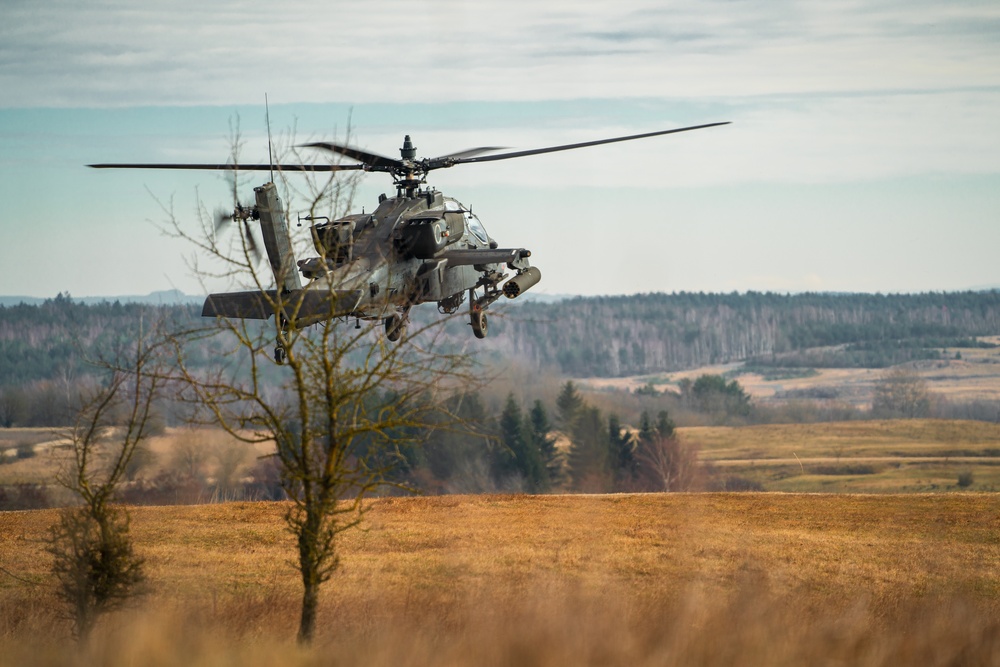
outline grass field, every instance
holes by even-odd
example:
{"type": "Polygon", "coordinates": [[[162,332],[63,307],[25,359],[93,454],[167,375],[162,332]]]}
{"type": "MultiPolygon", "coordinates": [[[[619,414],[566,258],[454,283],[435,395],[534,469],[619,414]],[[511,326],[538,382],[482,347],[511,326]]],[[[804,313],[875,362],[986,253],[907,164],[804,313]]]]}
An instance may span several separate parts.
{"type": "Polygon", "coordinates": [[[0,512],[0,664],[205,665],[603,665],[1000,664],[1000,496],[988,494],[902,495],[654,494],[609,496],[453,496],[372,500],[363,529],[345,535],[341,569],[325,587],[317,643],[308,650],[294,646],[299,588],[291,563],[292,539],[284,530],[280,502],[133,509],[133,534],[150,572],[149,594],[133,609],[105,619],[91,645],[76,650],[55,611],[42,539],[55,511],[0,512]]]}
{"type": "MultiPolygon", "coordinates": [[[[868,407],[871,402],[874,385],[883,372],[879,369],[857,368],[819,368],[801,372],[776,370],[771,378],[757,373],[742,373],[742,361],[675,372],[619,378],[582,378],[577,381],[582,385],[599,389],[608,388],[633,390],[651,383],[660,390],[678,391],[678,383],[683,379],[693,380],[703,374],[717,374],[736,375],[736,379],[753,398],[755,403],[766,405],[785,402],[787,396],[803,392],[826,391],[838,396],[839,401],[859,407],[868,407]]],[[[926,382],[930,393],[953,401],[1000,400],[1000,347],[994,348],[967,348],[942,350],[943,359],[912,362],[906,366],[926,382]],[[962,359],[952,358],[959,351],[962,359]]],[[[1000,336],[979,336],[980,341],[1000,345],[1000,336]]]]}
{"type": "Polygon", "coordinates": [[[896,493],[958,491],[963,490],[1000,491],[1000,424],[969,421],[923,420],[889,420],[832,423],[765,425],[735,428],[727,427],[699,427],[679,429],[682,439],[701,448],[701,461],[708,463],[719,473],[736,475],[761,484],[767,491],[896,493]],[[958,479],[961,474],[970,475],[967,486],[959,486],[958,479]]]}

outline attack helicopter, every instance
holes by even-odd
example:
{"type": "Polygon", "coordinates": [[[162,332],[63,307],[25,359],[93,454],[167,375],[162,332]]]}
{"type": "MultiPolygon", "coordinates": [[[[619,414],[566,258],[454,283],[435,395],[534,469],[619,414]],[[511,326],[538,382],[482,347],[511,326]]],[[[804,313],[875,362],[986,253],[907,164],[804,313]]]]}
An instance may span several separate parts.
{"type": "MultiPolygon", "coordinates": [[[[255,206],[238,205],[227,219],[244,224],[246,237],[252,243],[249,221],[258,222],[275,284],[275,289],[209,294],[203,306],[202,316],[266,320],[277,313],[277,326],[285,330],[340,318],[375,321],[384,320],[385,336],[395,342],[404,334],[411,306],[435,301],[441,313],[454,314],[468,298],[470,322],[474,336],[485,339],[488,329],[486,310],[502,296],[514,299],[541,281],[541,271],[529,263],[531,252],[524,248],[501,248],[470,208],[426,184],[428,172],[459,165],[504,160],[678,133],[729,124],[720,122],[506,153],[495,147],[481,147],[431,158],[419,158],[410,136],[405,135],[398,159],[339,143],[318,142],[301,145],[355,160],[348,164],[237,164],[113,163],[87,165],[93,168],[272,171],[271,181],[255,188],[255,206]],[[273,171],[325,172],[353,170],[389,173],[397,190],[395,196],[380,195],[377,207],[370,213],[350,214],[335,220],[309,218],[316,257],[295,260],[291,236],[273,180],[273,171]]],[[[275,361],[282,364],[285,353],[279,342],[274,352],[275,361]]]]}

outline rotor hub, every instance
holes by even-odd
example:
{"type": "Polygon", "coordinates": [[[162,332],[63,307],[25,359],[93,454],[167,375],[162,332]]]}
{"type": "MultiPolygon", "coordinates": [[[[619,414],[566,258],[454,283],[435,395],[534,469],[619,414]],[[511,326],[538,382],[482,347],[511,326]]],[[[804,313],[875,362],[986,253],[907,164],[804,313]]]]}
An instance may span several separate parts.
{"type": "Polygon", "coordinates": [[[417,149],[412,143],[410,135],[405,135],[403,145],[400,149],[400,153],[403,160],[411,160],[416,157],[417,149]]]}

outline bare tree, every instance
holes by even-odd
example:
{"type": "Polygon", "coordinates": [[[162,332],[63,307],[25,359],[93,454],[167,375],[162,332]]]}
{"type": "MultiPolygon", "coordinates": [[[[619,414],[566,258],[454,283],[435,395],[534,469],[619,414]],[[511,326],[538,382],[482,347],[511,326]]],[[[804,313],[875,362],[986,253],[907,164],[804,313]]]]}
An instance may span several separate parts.
{"type": "Polygon", "coordinates": [[[872,415],[887,418],[913,418],[926,417],[930,410],[930,399],[926,382],[913,371],[903,367],[894,367],[884,372],[875,385],[872,406],[872,415]]]}
{"type": "Polygon", "coordinates": [[[250,452],[244,444],[231,442],[217,446],[214,453],[215,463],[215,484],[217,496],[224,499],[237,497],[240,487],[240,477],[248,458],[250,452]]]}
{"type": "Polygon", "coordinates": [[[309,332],[290,324],[279,334],[287,357],[278,377],[266,351],[268,337],[261,326],[254,333],[246,322],[221,319],[217,329],[199,332],[197,336],[221,336],[235,344],[230,363],[206,373],[188,369],[182,353],[177,358],[190,400],[207,411],[204,422],[218,424],[232,436],[247,443],[273,442],[282,468],[282,487],[293,503],[285,518],[298,543],[298,565],[304,585],[299,640],[308,643],[314,636],[320,588],[338,566],[336,536],[358,524],[364,511],[363,498],[383,485],[393,483],[391,472],[395,463],[405,459],[405,449],[421,436],[421,428],[447,410],[444,395],[457,386],[474,383],[465,355],[435,352],[430,331],[421,345],[421,331],[397,344],[388,343],[371,322],[358,329],[345,322],[330,321],[309,332]],[[237,355],[249,360],[245,366],[234,360],[237,355]]]}
{"type": "Polygon", "coordinates": [[[666,492],[687,491],[691,489],[695,481],[698,463],[698,450],[696,446],[684,443],[674,432],[667,435],[657,433],[646,439],[640,439],[637,449],[638,472],[641,482],[647,489],[666,492]]]}
{"type": "MultiPolygon", "coordinates": [[[[272,323],[221,317],[204,328],[175,337],[179,377],[186,386],[185,397],[200,409],[198,422],[218,425],[233,437],[247,443],[273,443],[281,468],[282,487],[292,502],[285,519],[297,542],[297,565],[304,585],[298,641],[308,644],[315,635],[320,589],[339,566],[338,536],[362,521],[365,496],[398,479],[391,475],[395,464],[406,461],[408,448],[420,438],[425,424],[451,418],[443,394],[475,384],[466,354],[441,352],[439,322],[390,344],[381,330],[384,316],[352,322],[335,317],[339,286],[332,278],[324,288],[329,310],[317,317],[314,304],[308,319],[298,317],[305,299],[323,293],[286,289],[296,268],[292,254],[270,260],[270,274],[258,270],[251,227],[239,226],[235,245],[221,244],[204,218],[201,238],[190,234],[171,216],[169,226],[173,234],[191,241],[210,267],[223,267],[219,274],[236,282],[242,280],[272,323]],[[225,350],[209,371],[191,367],[184,356],[187,344],[217,341],[216,348],[225,350]],[[270,359],[271,336],[282,354],[270,359]]],[[[312,218],[322,206],[331,219],[349,205],[354,188],[332,179],[320,184],[304,176],[306,187],[285,194],[303,199],[312,218]]]]}
{"type": "Polygon", "coordinates": [[[63,510],[58,522],[51,528],[47,548],[53,559],[53,572],[58,582],[58,596],[68,605],[75,635],[85,641],[99,616],[120,606],[135,594],[144,579],[143,559],[135,553],[129,531],[129,516],[124,508],[115,504],[115,497],[130,468],[130,464],[142,442],[157,427],[153,409],[154,400],[163,386],[163,378],[157,368],[163,341],[152,344],[140,332],[131,361],[123,364],[121,354],[114,363],[103,363],[108,375],[106,381],[86,398],[67,437],[70,454],[67,467],[57,476],[57,481],[77,497],[81,505],[63,510]]]}

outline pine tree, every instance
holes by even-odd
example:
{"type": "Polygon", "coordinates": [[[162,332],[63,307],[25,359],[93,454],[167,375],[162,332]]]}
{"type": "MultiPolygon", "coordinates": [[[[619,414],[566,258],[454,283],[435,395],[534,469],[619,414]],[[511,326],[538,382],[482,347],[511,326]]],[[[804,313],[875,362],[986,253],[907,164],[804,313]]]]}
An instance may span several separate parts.
{"type": "Polygon", "coordinates": [[[547,485],[547,476],[540,451],[526,426],[527,420],[523,418],[521,409],[512,392],[507,398],[504,410],[500,418],[501,445],[494,458],[493,472],[496,480],[501,483],[512,477],[522,477],[526,490],[533,493],[544,490],[547,485]]]}
{"type": "Polygon", "coordinates": [[[563,387],[557,399],[558,424],[565,435],[570,436],[574,430],[575,424],[585,406],[585,402],[576,389],[572,381],[567,381],[563,387]]]}
{"type": "Polygon", "coordinates": [[[656,432],[648,411],[644,410],[641,414],[638,435],[638,440],[640,443],[647,442],[653,438],[656,432]]]}
{"type": "Polygon", "coordinates": [[[633,449],[634,445],[632,435],[624,430],[617,415],[611,414],[608,421],[608,439],[609,455],[612,471],[615,481],[616,488],[620,490],[630,487],[636,471],[636,463],[633,449]]]}
{"type": "Polygon", "coordinates": [[[689,490],[695,482],[698,462],[698,448],[684,443],[676,436],[674,424],[666,410],[659,411],[656,426],[651,424],[648,413],[642,415],[639,438],[635,451],[636,465],[636,481],[642,488],[652,491],[680,491],[689,490]]]}
{"type": "Polygon", "coordinates": [[[656,427],[656,434],[664,438],[668,438],[674,436],[675,426],[674,422],[670,419],[667,410],[662,410],[658,413],[658,417],[656,427]]]}
{"type": "Polygon", "coordinates": [[[563,480],[562,466],[556,447],[556,438],[551,435],[552,427],[543,403],[539,400],[535,400],[532,408],[527,417],[527,430],[539,451],[547,473],[549,486],[560,484],[563,480]]]}
{"type": "Polygon", "coordinates": [[[577,416],[571,438],[572,440],[569,453],[569,468],[574,488],[580,491],[591,492],[606,492],[611,490],[610,458],[602,415],[597,408],[584,405],[577,416]]]}

